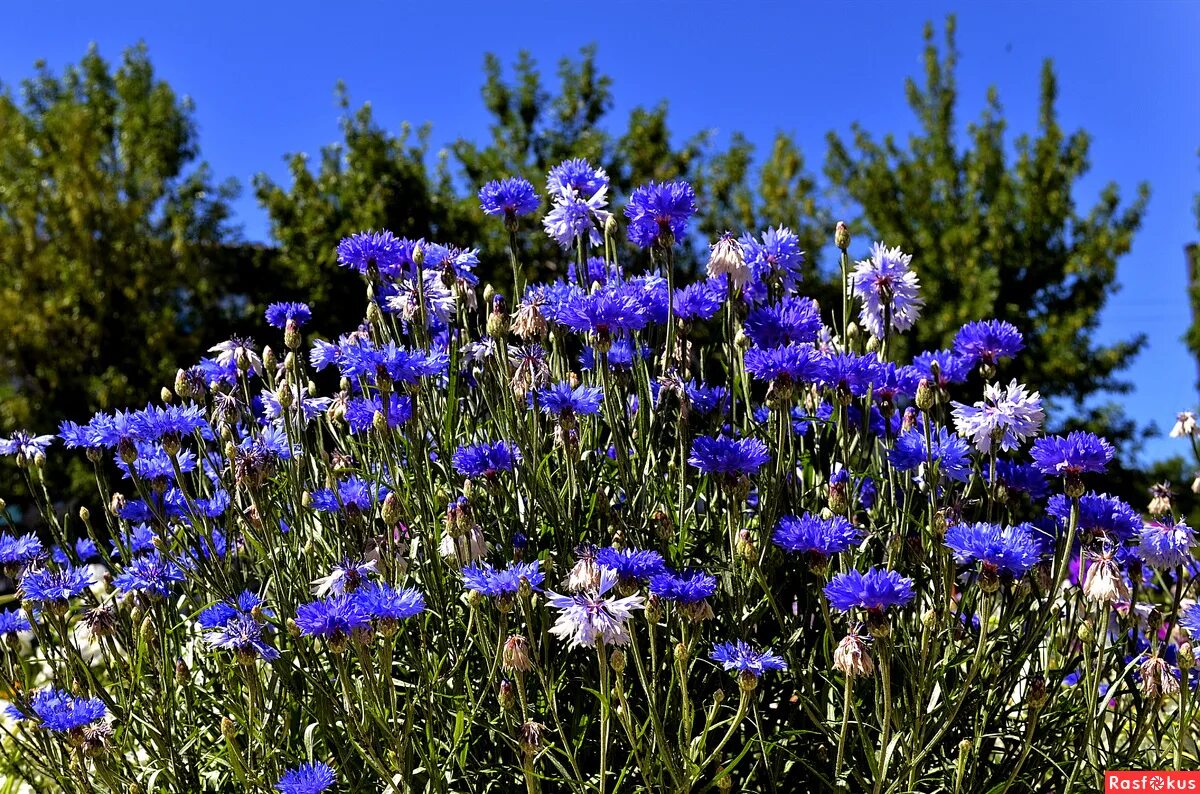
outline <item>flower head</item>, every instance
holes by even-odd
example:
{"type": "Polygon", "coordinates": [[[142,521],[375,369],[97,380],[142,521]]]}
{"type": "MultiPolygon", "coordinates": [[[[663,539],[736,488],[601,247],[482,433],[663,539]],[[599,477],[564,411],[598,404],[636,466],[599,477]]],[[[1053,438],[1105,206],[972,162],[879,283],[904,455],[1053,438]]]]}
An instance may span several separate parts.
{"type": "Polygon", "coordinates": [[[26,431],[17,431],[8,440],[0,439],[0,456],[16,456],[20,459],[33,460],[39,455],[43,455],[51,443],[55,440],[56,436],[52,435],[44,435],[36,436],[26,431]]]}
{"type": "Polygon", "coordinates": [[[137,592],[165,597],[169,595],[173,586],[184,581],[185,577],[181,568],[173,562],[157,553],[136,557],[131,560],[123,571],[113,579],[113,583],[118,589],[128,592],[137,592]]]}
{"type": "Polygon", "coordinates": [[[970,406],[954,401],[953,415],[956,429],[960,435],[971,440],[976,448],[984,454],[991,452],[993,445],[998,445],[1000,449],[1010,451],[1018,449],[1025,439],[1038,433],[1045,417],[1038,391],[1031,393],[1014,379],[1006,388],[992,383],[985,388],[984,400],[970,406]]]}
{"type": "Polygon", "coordinates": [[[630,220],[628,231],[629,240],[640,247],[648,248],[656,244],[671,245],[685,238],[687,220],[696,212],[695,194],[688,182],[678,181],[658,183],[652,181],[634,190],[625,208],[625,214],[630,220]]]}
{"type": "Polygon", "coordinates": [[[954,339],[953,348],[955,354],[969,361],[972,366],[979,364],[994,366],[1001,360],[1011,358],[1024,348],[1023,338],[1019,330],[1010,323],[998,320],[971,322],[961,328],[954,339]]]}
{"type": "Polygon", "coordinates": [[[292,323],[297,329],[311,320],[311,310],[307,304],[298,302],[279,302],[270,304],[265,311],[265,318],[268,324],[279,329],[285,329],[292,323]]]}
{"type": "Polygon", "coordinates": [[[1005,574],[1014,578],[1021,578],[1039,559],[1039,550],[1029,526],[1021,525],[1003,527],[988,523],[955,524],[947,529],[944,544],[953,551],[956,562],[960,565],[981,565],[986,579],[994,574],[1005,574]]]}
{"type": "Polygon", "coordinates": [[[519,216],[531,214],[537,210],[539,201],[538,196],[532,184],[520,177],[512,177],[505,179],[488,182],[480,190],[478,195],[481,208],[486,215],[501,216],[510,222],[519,216]]]}
{"type": "Polygon", "coordinates": [[[595,647],[598,641],[608,645],[626,645],[630,639],[627,625],[633,611],[643,607],[643,597],[635,594],[623,597],[612,597],[608,594],[618,582],[617,574],[610,569],[601,567],[599,580],[594,587],[572,595],[563,595],[547,592],[548,604],[561,612],[550,631],[569,642],[571,647],[595,647]]]}
{"type": "Polygon", "coordinates": [[[927,446],[924,432],[915,428],[900,434],[894,447],[888,454],[889,461],[899,472],[916,470],[923,473],[930,459],[936,464],[941,475],[959,482],[967,482],[970,477],[971,465],[968,446],[964,440],[940,426],[930,437],[930,442],[927,446]]]}
{"type": "Polygon", "coordinates": [[[19,582],[23,599],[50,605],[64,605],[71,599],[80,595],[93,584],[92,575],[86,567],[80,568],[68,566],[55,570],[46,568],[28,571],[19,582]]]}
{"type": "Polygon", "coordinates": [[[622,584],[633,584],[643,581],[648,581],[665,570],[664,560],[660,553],[650,550],[643,550],[628,548],[620,549],[608,547],[597,550],[595,560],[597,565],[612,569],[617,575],[622,584]]]}
{"type": "Polygon", "coordinates": [[[1181,566],[1193,559],[1191,549],[1195,545],[1196,540],[1193,530],[1181,521],[1166,519],[1145,523],[1140,531],[1139,544],[1136,550],[1137,556],[1155,568],[1166,569],[1181,566]]]}
{"type": "Polygon", "coordinates": [[[31,533],[15,536],[0,533],[0,565],[7,566],[17,566],[27,564],[39,558],[44,552],[43,546],[35,534],[31,533]]]}
{"type": "Polygon", "coordinates": [[[1030,454],[1039,470],[1048,475],[1055,476],[1077,476],[1083,473],[1092,472],[1099,473],[1104,471],[1114,454],[1114,448],[1104,439],[1086,431],[1073,431],[1064,436],[1054,436],[1042,438],[1034,442],[1030,454]]]}
{"type": "Polygon", "coordinates": [[[711,658],[726,670],[760,677],[768,670],[787,670],[787,665],[783,658],[768,650],[758,650],[741,640],[733,642],[725,642],[714,645],[711,658]]]}
{"type": "Polygon", "coordinates": [[[751,475],[757,472],[770,458],[766,444],[758,439],[749,437],[737,439],[722,434],[715,437],[700,436],[694,440],[688,463],[706,474],[732,476],[751,475]]]}
{"type": "Polygon", "coordinates": [[[851,277],[854,292],[863,300],[859,316],[863,327],[874,336],[881,339],[892,330],[903,332],[910,328],[918,317],[924,302],[919,295],[919,280],[910,267],[912,256],[901,252],[899,248],[888,248],[878,241],[872,250],[871,258],[858,263],[851,277]]]}
{"type": "Polygon", "coordinates": [[[78,698],[67,692],[53,687],[37,691],[30,699],[28,709],[24,711],[17,707],[10,707],[10,715],[20,719],[35,719],[48,729],[57,732],[65,732],[78,730],[104,719],[107,715],[107,708],[99,698],[78,698]]]}
{"type": "Polygon", "coordinates": [[[336,250],[338,264],[355,270],[365,276],[375,273],[394,276],[399,274],[407,259],[411,261],[412,250],[415,244],[397,237],[388,230],[357,233],[340,241],[336,250]]]}
{"type": "Polygon", "coordinates": [[[336,779],[333,770],[326,764],[319,762],[302,764],[285,772],[274,788],[282,794],[320,794],[335,784],[336,779]]]}
{"type": "Polygon", "coordinates": [[[559,382],[537,391],[537,401],[543,413],[559,419],[570,418],[581,415],[598,415],[603,397],[603,392],[599,387],[583,386],[572,387],[569,383],[559,382]]]}
{"type": "Polygon", "coordinates": [[[1197,430],[1197,418],[1195,413],[1191,411],[1185,411],[1177,414],[1177,419],[1168,435],[1173,438],[1195,435],[1197,430]]]}
{"type": "Polygon", "coordinates": [[[540,592],[545,576],[539,569],[540,561],[535,560],[531,562],[515,562],[505,569],[497,569],[487,563],[468,565],[462,569],[464,587],[489,597],[511,597],[518,593],[522,580],[527,581],[532,590],[540,592]]]}
{"type": "Polygon", "coordinates": [[[492,479],[502,472],[511,471],[522,460],[519,447],[502,440],[494,443],[484,443],[460,447],[453,456],[452,463],[459,474],[465,477],[476,478],[483,477],[492,479]]]}
{"type": "Polygon", "coordinates": [[[348,594],[343,594],[299,606],[295,622],[303,635],[321,637],[337,645],[345,641],[355,630],[368,628],[371,618],[362,608],[358,601],[348,594]]]}
{"type": "Polygon", "coordinates": [[[831,606],[841,612],[847,612],[856,607],[872,612],[881,612],[895,606],[904,606],[914,598],[913,580],[888,569],[873,566],[864,573],[853,569],[834,577],[825,587],[825,594],[831,606]]]}

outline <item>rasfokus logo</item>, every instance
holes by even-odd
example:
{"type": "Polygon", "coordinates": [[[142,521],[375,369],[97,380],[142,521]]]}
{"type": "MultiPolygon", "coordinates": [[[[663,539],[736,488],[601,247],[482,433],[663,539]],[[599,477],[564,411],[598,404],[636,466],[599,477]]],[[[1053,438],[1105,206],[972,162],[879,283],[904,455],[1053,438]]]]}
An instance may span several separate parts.
{"type": "Polygon", "coordinates": [[[1105,771],[1105,794],[1115,792],[1200,792],[1200,771],[1105,771]]]}

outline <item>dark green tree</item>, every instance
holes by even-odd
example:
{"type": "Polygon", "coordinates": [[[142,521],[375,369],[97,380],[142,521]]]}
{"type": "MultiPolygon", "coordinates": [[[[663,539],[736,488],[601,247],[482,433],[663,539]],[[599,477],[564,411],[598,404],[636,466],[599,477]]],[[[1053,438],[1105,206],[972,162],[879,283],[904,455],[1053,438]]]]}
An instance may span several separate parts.
{"type": "MultiPolygon", "coordinates": [[[[946,22],[944,53],[937,48],[932,25],[926,27],[925,85],[909,79],[905,90],[920,127],[903,146],[890,134],[879,140],[855,124],[853,145],[830,133],[826,172],[835,187],[861,210],[860,225],[873,237],[914,252],[926,303],[924,315],[907,339],[913,351],[947,346],[962,323],[1000,316],[1019,326],[1028,348],[1001,373],[1037,386],[1043,394],[1084,413],[1098,394],[1127,392],[1130,387],[1119,375],[1146,342],[1143,334],[1107,346],[1094,342],[1102,308],[1118,287],[1115,268],[1141,224],[1150,190],[1142,183],[1133,202],[1123,204],[1116,184],[1106,185],[1095,206],[1079,209],[1072,189],[1089,168],[1089,137],[1085,131],[1063,132],[1056,115],[1057,82],[1050,62],[1043,66],[1038,133],[1016,137],[1014,162],[1006,154],[1006,127],[997,93],[990,89],[981,119],[967,126],[965,145],[959,133],[954,17],[946,22]]],[[[1108,408],[1092,409],[1091,418],[1103,420],[1108,408]]],[[[866,237],[860,236],[854,247],[865,252],[866,237]]]]}
{"type": "Polygon", "coordinates": [[[246,282],[228,263],[255,258],[246,250],[232,258],[230,242],[235,239],[228,202],[237,189],[233,183],[214,184],[209,168],[200,161],[191,105],[154,74],[144,46],[129,49],[115,71],[93,50],[58,76],[39,62],[35,78],[24,81],[16,94],[8,85],[0,88],[0,256],[5,276],[0,285],[0,428],[30,427],[44,433],[64,418],[85,419],[92,411],[145,402],[172,380],[175,366],[198,356],[226,326],[241,319],[238,302],[228,300],[234,277],[246,282]]]}

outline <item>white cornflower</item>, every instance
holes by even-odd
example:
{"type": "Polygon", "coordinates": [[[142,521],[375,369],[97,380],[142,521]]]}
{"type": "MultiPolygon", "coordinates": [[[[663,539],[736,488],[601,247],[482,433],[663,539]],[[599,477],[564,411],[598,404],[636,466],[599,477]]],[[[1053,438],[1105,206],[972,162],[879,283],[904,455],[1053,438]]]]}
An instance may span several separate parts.
{"type": "Polygon", "coordinates": [[[605,598],[606,594],[616,586],[618,577],[614,570],[601,566],[598,585],[592,589],[572,595],[562,595],[547,591],[548,604],[562,611],[550,632],[568,641],[572,647],[594,647],[598,639],[609,645],[626,645],[630,638],[627,625],[634,610],[643,608],[643,596],[633,595],[621,598],[605,598]]]}
{"type": "Polygon", "coordinates": [[[919,316],[924,301],[919,295],[919,279],[910,268],[912,256],[904,253],[898,248],[888,248],[878,242],[873,246],[871,258],[858,263],[850,278],[853,291],[864,301],[859,315],[862,326],[874,336],[882,339],[888,330],[903,332],[909,329],[919,316]],[[890,314],[891,329],[885,328],[886,314],[890,314]]]}
{"type": "Polygon", "coordinates": [[[1006,388],[992,383],[985,388],[984,400],[977,402],[972,406],[954,402],[953,417],[956,430],[962,436],[971,440],[977,450],[985,454],[991,452],[993,444],[999,443],[1000,449],[1009,451],[1017,449],[1025,439],[1038,433],[1045,417],[1038,391],[1031,393],[1014,379],[1006,388]]]}
{"type": "Polygon", "coordinates": [[[730,286],[739,287],[746,283],[752,275],[752,271],[745,259],[744,252],[739,241],[727,232],[711,246],[710,257],[707,264],[707,272],[710,277],[726,274],[730,280],[730,286]]]}
{"type": "Polygon", "coordinates": [[[1197,418],[1195,413],[1190,411],[1185,411],[1177,414],[1177,419],[1169,434],[1170,437],[1175,438],[1195,435],[1197,427],[1197,418]]]}

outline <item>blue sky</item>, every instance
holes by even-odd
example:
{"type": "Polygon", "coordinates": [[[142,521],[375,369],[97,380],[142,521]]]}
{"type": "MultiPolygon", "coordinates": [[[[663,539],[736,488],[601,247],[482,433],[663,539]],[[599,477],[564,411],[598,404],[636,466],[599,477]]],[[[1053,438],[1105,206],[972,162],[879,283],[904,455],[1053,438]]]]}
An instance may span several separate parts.
{"type": "MultiPolygon", "coordinates": [[[[509,64],[522,47],[531,51],[550,80],[559,58],[595,41],[602,69],[614,78],[617,123],[635,106],[668,100],[673,133],[681,138],[706,128],[724,137],[736,129],[764,146],[780,128],[796,135],[812,171],[820,172],[828,130],[846,131],[855,119],[876,134],[913,128],[903,91],[904,77],[921,73],[922,23],[958,14],[960,121],[976,118],[989,85],[997,86],[1012,133],[1035,130],[1040,61],[1053,58],[1060,78],[1059,118],[1068,131],[1084,126],[1092,135],[1091,170],[1076,198],[1088,207],[1104,184],[1114,180],[1130,198],[1140,180],[1150,181],[1153,193],[1144,225],[1119,270],[1123,289],[1104,310],[1101,339],[1113,339],[1144,331],[1150,344],[1128,373],[1137,386],[1127,406],[1134,418],[1168,428],[1176,410],[1195,403],[1196,367],[1179,340],[1189,323],[1183,245],[1200,237],[1192,211],[1193,196],[1200,191],[1200,55],[1194,40],[1200,25],[1200,2],[1155,0],[1129,2],[857,3],[571,2],[489,3],[243,3],[10,3],[0,33],[0,81],[10,86],[28,74],[39,57],[56,69],[79,59],[92,41],[110,61],[130,44],[145,40],[158,73],[195,102],[202,152],[220,178],[236,177],[245,187],[235,209],[248,239],[268,239],[267,223],[248,186],[257,171],[285,180],[284,155],[300,151],[312,154],[338,137],[334,83],[345,79],[355,103],[370,99],[380,122],[396,129],[402,121],[433,123],[433,146],[487,135],[487,121],[479,94],[483,52],[493,51],[509,64]]],[[[1148,445],[1146,458],[1183,451],[1165,438],[1148,445]]]]}

